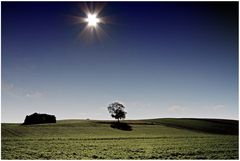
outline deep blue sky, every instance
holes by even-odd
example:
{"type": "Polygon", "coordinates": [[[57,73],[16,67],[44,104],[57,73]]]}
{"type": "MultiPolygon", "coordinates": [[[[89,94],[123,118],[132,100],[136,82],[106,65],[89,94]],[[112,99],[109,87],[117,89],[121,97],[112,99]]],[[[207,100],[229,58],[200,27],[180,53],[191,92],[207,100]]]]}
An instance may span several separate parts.
{"type": "Polygon", "coordinates": [[[57,119],[69,119],[73,118],[82,119],[88,118],[93,119],[111,119],[107,109],[108,104],[118,100],[126,106],[127,113],[127,119],[134,119],[160,117],[200,117],[238,119],[238,2],[216,2],[212,3],[206,2],[197,3],[169,2],[156,2],[152,3],[140,2],[121,2],[107,3],[101,15],[111,17],[111,24],[100,25],[109,37],[98,40],[95,36],[90,44],[77,36],[83,29],[84,24],[73,24],[70,17],[74,15],[83,15],[78,2],[60,2],[2,2],[2,122],[23,122],[25,115],[35,112],[56,114],[57,119]]]}

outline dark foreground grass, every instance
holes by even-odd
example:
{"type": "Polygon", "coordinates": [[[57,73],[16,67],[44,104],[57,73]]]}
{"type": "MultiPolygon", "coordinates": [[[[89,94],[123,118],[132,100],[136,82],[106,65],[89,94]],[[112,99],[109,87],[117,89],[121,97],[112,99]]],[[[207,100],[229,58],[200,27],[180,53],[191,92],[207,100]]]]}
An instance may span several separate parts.
{"type": "MultiPolygon", "coordinates": [[[[161,121],[170,123],[172,119],[157,119],[154,120],[125,121],[132,129],[131,131],[121,130],[111,127],[112,122],[106,121],[90,121],[78,120],[58,121],[57,124],[32,125],[28,126],[22,126],[18,124],[2,124],[2,159],[238,159],[238,135],[231,133],[224,133],[220,130],[220,134],[216,134],[216,128],[212,131],[208,129],[217,123],[212,120],[199,120],[190,125],[191,119],[184,119],[186,123],[184,127],[177,126],[179,122],[173,118],[171,126],[161,123],[161,121]],[[208,130],[201,130],[204,123],[208,130]],[[193,126],[198,129],[189,128],[193,126]],[[175,123],[173,128],[174,121],[175,123]]],[[[222,129],[226,129],[230,127],[235,128],[236,121],[232,121],[233,123],[228,122],[228,125],[222,123],[218,123],[218,127],[222,129]]],[[[177,119],[181,122],[183,119],[177,119]]]]}

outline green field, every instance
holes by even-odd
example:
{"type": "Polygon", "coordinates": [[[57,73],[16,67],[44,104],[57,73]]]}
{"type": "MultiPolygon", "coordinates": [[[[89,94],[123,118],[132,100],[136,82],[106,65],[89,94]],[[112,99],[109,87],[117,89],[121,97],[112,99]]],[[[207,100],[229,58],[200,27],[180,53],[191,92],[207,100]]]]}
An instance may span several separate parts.
{"type": "Polygon", "coordinates": [[[59,121],[55,124],[28,125],[12,124],[2,123],[2,148],[1,155],[2,159],[238,159],[238,121],[231,120],[209,119],[154,119],[150,120],[123,121],[133,128],[131,131],[117,129],[110,127],[112,122],[108,121],[80,120],[65,120],[59,121]]]}

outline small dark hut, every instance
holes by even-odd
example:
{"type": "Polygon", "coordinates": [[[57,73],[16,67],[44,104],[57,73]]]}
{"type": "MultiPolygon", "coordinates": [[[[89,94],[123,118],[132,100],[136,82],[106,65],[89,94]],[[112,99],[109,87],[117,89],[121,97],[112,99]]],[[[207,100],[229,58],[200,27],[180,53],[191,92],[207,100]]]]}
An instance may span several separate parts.
{"type": "Polygon", "coordinates": [[[33,115],[27,115],[24,121],[23,125],[39,124],[50,123],[56,123],[56,117],[53,115],[43,114],[35,113],[31,114],[33,115]]]}

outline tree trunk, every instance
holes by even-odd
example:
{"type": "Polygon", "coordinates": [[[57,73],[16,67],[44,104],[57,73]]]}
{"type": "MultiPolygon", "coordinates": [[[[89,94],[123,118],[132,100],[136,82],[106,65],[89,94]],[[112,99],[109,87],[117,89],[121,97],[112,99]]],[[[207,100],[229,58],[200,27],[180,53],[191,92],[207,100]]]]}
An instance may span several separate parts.
{"type": "Polygon", "coordinates": [[[118,118],[118,122],[119,124],[119,120],[118,118]]]}

